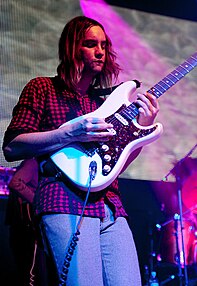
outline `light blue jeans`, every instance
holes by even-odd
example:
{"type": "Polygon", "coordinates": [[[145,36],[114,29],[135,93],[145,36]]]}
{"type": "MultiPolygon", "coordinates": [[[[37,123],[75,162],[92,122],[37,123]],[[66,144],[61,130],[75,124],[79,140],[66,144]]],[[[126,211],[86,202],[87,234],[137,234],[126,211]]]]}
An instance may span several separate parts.
{"type": "MultiPolygon", "coordinates": [[[[105,205],[106,216],[102,221],[98,218],[84,217],[80,228],[79,240],[70,264],[66,286],[141,286],[141,279],[136,250],[131,231],[125,218],[121,217],[117,218],[115,221],[111,210],[105,205]]],[[[75,231],[76,225],[80,216],[64,214],[50,214],[42,217],[41,226],[43,237],[47,237],[47,243],[44,245],[49,245],[48,253],[52,253],[58,272],[61,273],[63,263],[68,244],[72,235],[75,231]]]]}

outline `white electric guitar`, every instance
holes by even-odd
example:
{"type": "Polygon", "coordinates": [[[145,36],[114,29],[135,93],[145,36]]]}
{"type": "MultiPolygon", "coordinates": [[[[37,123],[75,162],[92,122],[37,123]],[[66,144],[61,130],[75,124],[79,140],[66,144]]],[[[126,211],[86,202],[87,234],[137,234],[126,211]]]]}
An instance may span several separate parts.
{"type": "MultiPolygon", "coordinates": [[[[121,173],[128,158],[131,153],[138,148],[148,144],[156,140],[161,134],[163,129],[161,124],[157,123],[147,127],[141,126],[135,121],[138,114],[138,107],[134,102],[136,99],[135,91],[139,84],[137,81],[127,81],[116,88],[99,108],[95,111],[82,116],[83,118],[92,117],[105,118],[105,121],[113,124],[113,129],[114,135],[112,139],[106,143],[96,142],[83,143],[79,142],[68,145],[50,156],[52,160],[55,164],[73,184],[83,191],[87,191],[90,180],[90,164],[93,160],[97,168],[95,179],[91,181],[91,192],[97,192],[109,186],[117,176],[121,173]]],[[[197,66],[197,51],[184,62],[150,89],[148,92],[153,94],[158,98],[187,74],[197,66]]],[[[63,126],[73,123],[77,119],[74,119],[62,125],[63,126]]]]}

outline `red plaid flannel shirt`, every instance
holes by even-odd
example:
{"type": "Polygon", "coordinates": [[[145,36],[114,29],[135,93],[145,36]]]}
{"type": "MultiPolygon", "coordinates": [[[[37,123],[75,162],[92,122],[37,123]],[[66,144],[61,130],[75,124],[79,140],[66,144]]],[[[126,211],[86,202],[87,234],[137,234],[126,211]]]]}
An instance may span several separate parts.
{"type": "MultiPolygon", "coordinates": [[[[63,82],[57,77],[38,77],[30,81],[23,90],[18,102],[13,111],[13,116],[10,124],[5,133],[4,142],[4,146],[8,144],[13,138],[20,134],[33,132],[53,130],[57,128],[64,123],[74,118],[93,111],[97,109],[103,102],[102,98],[93,94],[84,97],[68,93],[63,82]]],[[[76,214],[80,215],[83,207],[86,193],[78,190],[76,188],[72,190],[61,181],[54,181],[54,178],[41,177],[39,183],[35,198],[35,208],[36,214],[43,214],[48,212],[76,214]]],[[[104,217],[104,203],[108,203],[114,212],[115,217],[127,215],[122,205],[118,188],[118,180],[116,179],[111,185],[104,190],[96,193],[91,193],[84,214],[93,217],[104,217]]]]}

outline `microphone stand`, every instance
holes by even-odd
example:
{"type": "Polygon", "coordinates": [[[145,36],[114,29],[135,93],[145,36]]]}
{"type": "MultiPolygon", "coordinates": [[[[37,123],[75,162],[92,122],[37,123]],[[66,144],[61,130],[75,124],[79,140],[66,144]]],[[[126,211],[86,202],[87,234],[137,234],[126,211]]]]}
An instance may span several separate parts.
{"type": "MultiPolygon", "coordinates": [[[[183,285],[188,286],[188,276],[186,262],[185,252],[184,241],[183,230],[184,228],[183,223],[183,219],[182,200],[182,184],[180,171],[180,167],[184,160],[191,155],[196,148],[197,147],[197,143],[186,155],[186,156],[181,159],[168,173],[164,178],[163,181],[166,181],[169,175],[175,173],[175,177],[177,186],[178,202],[179,213],[180,217],[180,225],[181,241],[183,256],[184,277],[185,283],[186,284],[183,285]]],[[[181,263],[180,258],[180,253],[179,249],[178,240],[176,236],[176,242],[178,259],[179,275],[178,274],[179,278],[180,286],[182,286],[183,279],[181,263]]],[[[175,217],[175,226],[178,221],[176,222],[177,217],[176,219],[175,217]]],[[[176,230],[175,228],[175,232],[177,232],[177,228],[176,230]]],[[[177,233],[175,234],[178,235],[177,233]]]]}

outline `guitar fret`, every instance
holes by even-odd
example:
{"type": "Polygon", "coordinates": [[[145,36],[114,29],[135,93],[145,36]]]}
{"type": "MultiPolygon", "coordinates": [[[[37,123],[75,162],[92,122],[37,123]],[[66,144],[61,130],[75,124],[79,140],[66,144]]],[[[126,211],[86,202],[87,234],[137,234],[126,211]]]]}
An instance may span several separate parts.
{"type": "Polygon", "coordinates": [[[191,71],[195,66],[196,65],[192,65],[188,60],[184,62],[186,63],[185,64],[188,68],[189,66],[189,71],[191,71]]]}
{"type": "Polygon", "coordinates": [[[180,65],[176,70],[177,71],[183,76],[184,76],[188,73],[187,70],[183,69],[180,65]]]}
{"type": "Polygon", "coordinates": [[[169,88],[174,85],[174,82],[170,79],[169,79],[167,75],[162,81],[164,82],[165,82],[165,83],[168,87],[169,88]],[[165,80],[166,81],[164,81],[164,80],[165,80]]]}
{"type": "Polygon", "coordinates": [[[177,81],[181,79],[183,76],[181,73],[177,72],[177,70],[174,71],[170,74],[173,75],[177,80],[177,81]]]}
{"type": "Polygon", "coordinates": [[[179,79],[183,77],[188,73],[186,72],[181,68],[179,66],[175,71],[177,75],[178,72],[178,77],[179,79]]]}
{"type": "Polygon", "coordinates": [[[176,77],[175,77],[171,74],[167,75],[164,79],[165,79],[165,83],[168,85],[168,89],[169,88],[174,85],[177,81],[176,77]]]}
{"type": "Polygon", "coordinates": [[[182,65],[179,66],[183,69],[181,70],[185,70],[187,72],[185,73],[186,75],[189,71],[188,67],[190,66],[186,65],[184,66],[182,65]]]}
{"type": "Polygon", "coordinates": [[[132,104],[127,107],[127,108],[120,112],[122,113],[130,119],[134,119],[138,114],[139,112],[137,107],[133,104],[132,104]]]}
{"type": "Polygon", "coordinates": [[[159,87],[160,88],[163,90],[164,93],[168,88],[167,89],[164,87],[165,86],[165,83],[164,86],[163,85],[162,81],[158,82],[157,84],[159,87]]]}
{"type": "Polygon", "coordinates": [[[136,115],[134,115],[134,114],[129,112],[126,110],[122,111],[120,113],[122,116],[127,118],[128,119],[133,120],[134,119],[136,115]]]}
{"type": "Polygon", "coordinates": [[[189,59],[195,59],[193,60],[197,61],[197,53],[193,54],[189,59]]]}
{"type": "Polygon", "coordinates": [[[161,93],[160,91],[157,87],[158,84],[156,84],[153,88],[151,88],[152,93],[153,91],[153,96],[154,94],[157,98],[158,97],[162,94],[161,93]]]}
{"type": "MultiPolygon", "coordinates": [[[[197,58],[196,58],[192,56],[193,57],[191,57],[188,59],[187,60],[194,68],[197,64],[197,58]]],[[[196,57],[197,57],[197,56],[196,55],[196,57]]]]}
{"type": "Polygon", "coordinates": [[[193,66],[188,62],[184,62],[181,66],[187,70],[188,73],[195,67],[193,66]],[[183,66],[184,64],[184,67],[183,66]]]}
{"type": "MultiPolygon", "coordinates": [[[[166,92],[167,89],[168,91],[169,86],[169,84],[168,86],[164,80],[162,80],[157,84],[160,84],[166,92]]],[[[169,82],[169,80],[166,81],[169,82]]]]}
{"type": "Polygon", "coordinates": [[[159,91],[159,93],[164,93],[166,91],[166,87],[165,89],[162,84],[160,83],[162,82],[158,82],[154,87],[156,87],[159,91]]]}

